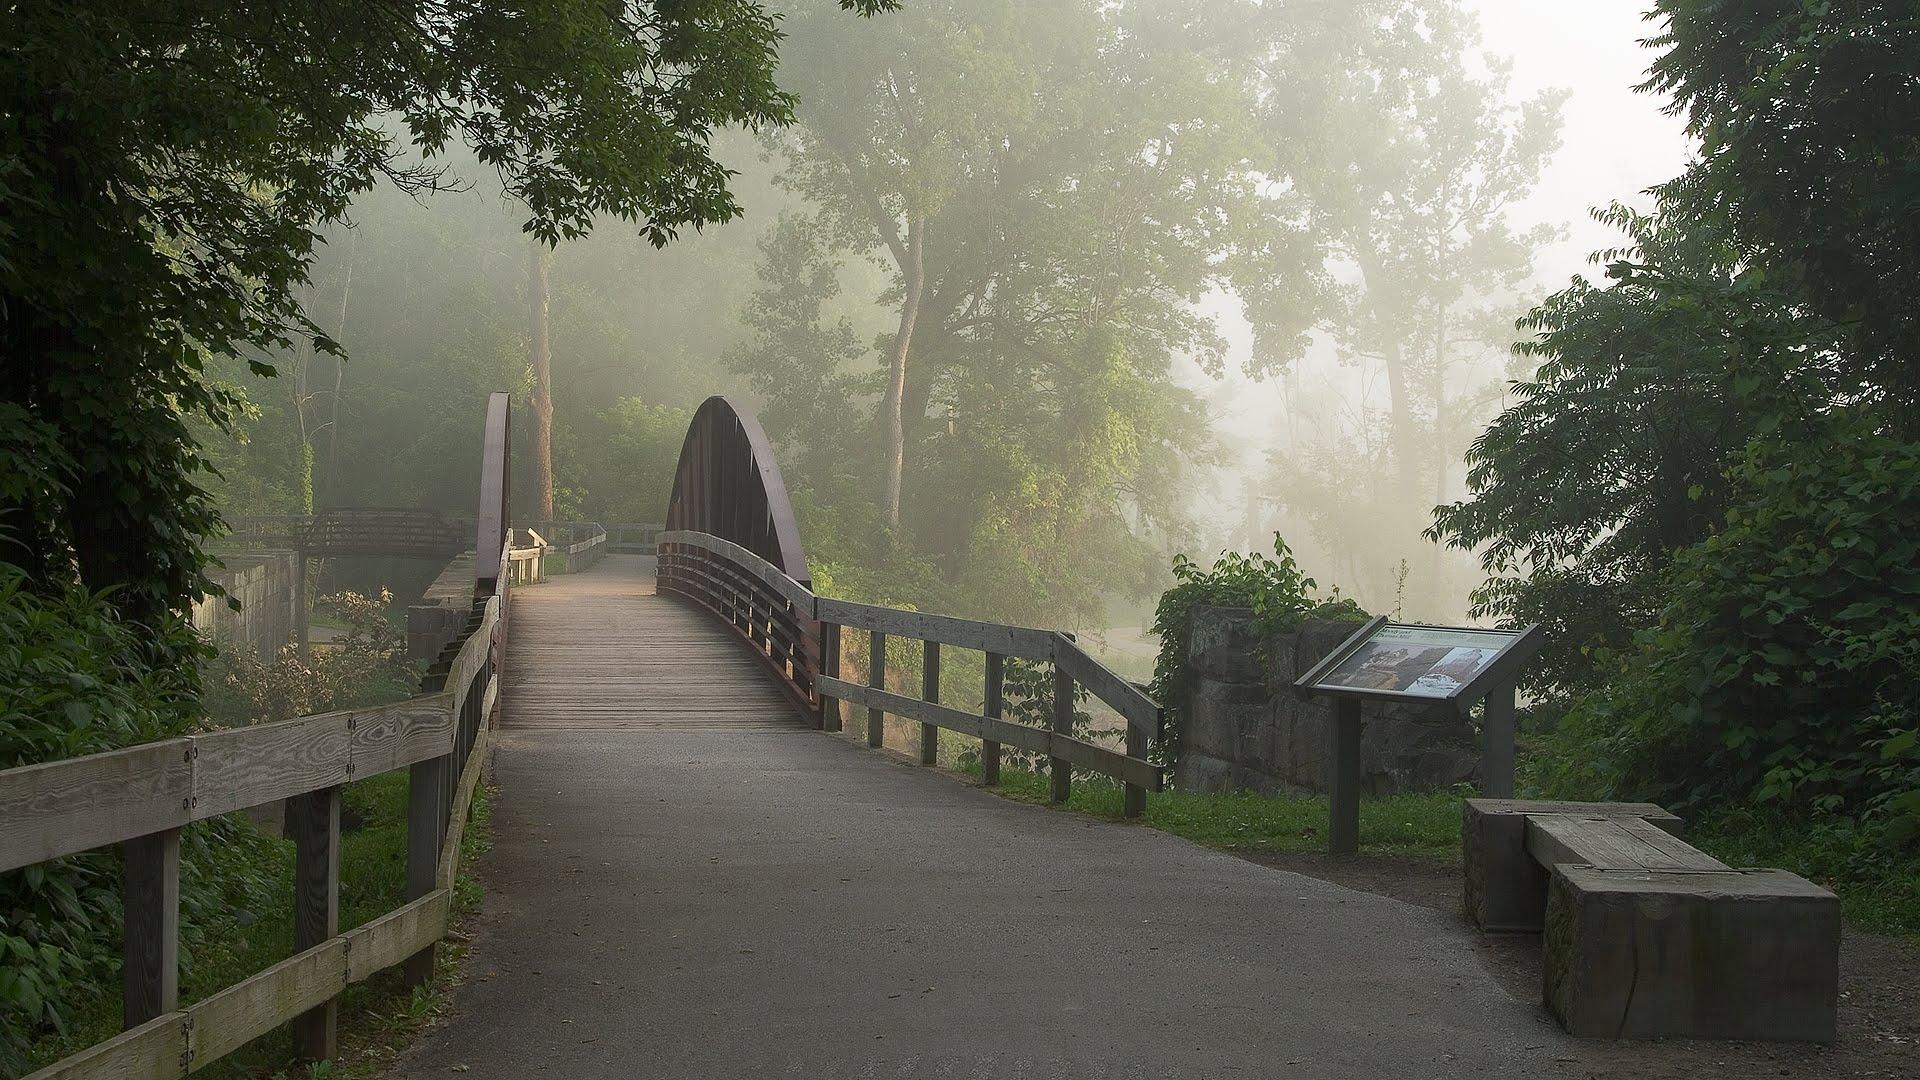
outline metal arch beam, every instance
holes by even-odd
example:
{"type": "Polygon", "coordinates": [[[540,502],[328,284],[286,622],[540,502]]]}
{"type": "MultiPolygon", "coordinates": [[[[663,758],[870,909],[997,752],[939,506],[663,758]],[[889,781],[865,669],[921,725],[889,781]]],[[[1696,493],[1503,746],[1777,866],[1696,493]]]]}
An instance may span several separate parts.
{"type": "Polygon", "coordinates": [[[510,394],[497,391],[489,396],[483,433],[476,538],[474,552],[475,596],[484,599],[496,594],[502,569],[501,561],[510,521],[510,394]]]}
{"type": "Polygon", "coordinates": [[[786,486],[767,436],[752,412],[727,396],[709,397],[696,411],[683,444],[665,520],[665,529],[706,532],[744,547],[803,585],[810,585],[810,572],[786,486]]]}

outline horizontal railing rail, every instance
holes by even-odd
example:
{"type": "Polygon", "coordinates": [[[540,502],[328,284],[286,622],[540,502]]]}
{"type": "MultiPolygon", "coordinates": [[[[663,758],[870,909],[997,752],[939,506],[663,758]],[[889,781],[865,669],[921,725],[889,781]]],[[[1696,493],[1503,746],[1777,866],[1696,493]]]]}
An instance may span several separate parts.
{"type": "Polygon", "coordinates": [[[1054,800],[1069,798],[1073,766],[1115,778],[1124,786],[1124,813],[1136,817],[1144,810],[1146,793],[1164,787],[1164,771],[1146,757],[1151,742],[1161,737],[1165,717],[1160,706],[1137,685],[1112,672],[1063,633],[822,597],[739,544],[705,533],[680,530],[659,534],[658,587],[701,605],[734,628],[824,730],[840,730],[838,701],[868,708],[868,745],[881,746],[885,714],[921,723],[921,761],[933,765],[937,754],[937,730],[945,729],[982,740],[983,781],[997,784],[1001,749],[1010,746],[1047,757],[1054,800]],[[1053,712],[1048,729],[1019,724],[1003,719],[1006,658],[1048,663],[1053,667],[1053,712]],[[939,702],[941,646],[982,651],[986,658],[982,713],[970,713],[939,702]],[[1126,721],[1124,752],[1074,735],[1073,722],[1079,687],[1126,721]],[[887,638],[917,639],[923,646],[922,693],[918,699],[884,689],[887,638]],[[868,682],[864,685],[839,678],[841,629],[869,632],[868,682]]]}

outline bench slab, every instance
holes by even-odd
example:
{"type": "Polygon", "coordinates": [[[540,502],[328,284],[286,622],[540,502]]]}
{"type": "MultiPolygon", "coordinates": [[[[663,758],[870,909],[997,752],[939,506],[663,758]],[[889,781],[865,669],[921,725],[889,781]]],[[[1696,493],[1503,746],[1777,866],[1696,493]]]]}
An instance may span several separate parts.
{"type": "Polygon", "coordinates": [[[1839,902],[1833,893],[1784,870],[1636,870],[1558,864],[1552,872],[1546,917],[1544,979],[1545,1001],[1570,1035],[1619,1038],[1683,1037],[1755,1040],[1832,1041],[1835,1031],[1841,922],[1839,902]]]}
{"type": "Polygon", "coordinates": [[[1562,864],[1586,864],[1601,869],[1656,871],[1673,870],[1720,871],[1730,869],[1726,864],[1697,849],[1652,822],[1638,817],[1606,816],[1552,813],[1527,816],[1525,847],[1542,868],[1562,864]]]}
{"type": "Polygon", "coordinates": [[[1531,816],[1548,814],[1606,819],[1638,819],[1676,837],[1681,832],[1681,819],[1651,803],[1600,803],[1498,799],[1468,799],[1463,809],[1463,850],[1466,912],[1482,930],[1505,932],[1538,932],[1543,928],[1548,888],[1548,870],[1527,851],[1527,820],[1531,816]]]}

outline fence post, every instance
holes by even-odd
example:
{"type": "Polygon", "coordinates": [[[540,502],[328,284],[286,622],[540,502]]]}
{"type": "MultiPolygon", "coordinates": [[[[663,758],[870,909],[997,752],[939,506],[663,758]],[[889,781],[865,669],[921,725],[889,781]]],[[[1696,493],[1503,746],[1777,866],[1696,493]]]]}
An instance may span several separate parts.
{"type": "MultiPolygon", "coordinates": [[[[983,706],[983,715],[995,719],[1001,719],[1003,712],[1004,680],[1004,656],[988,651],[985,655],[985,668],[983,706]]],[[[982,783],[987,786],[995,786],[1000,782],[1001,744],[995,740],[982,740],[981,775],[982,783]]]]}
{"type": "MultiPolygon", "coordinates": [[[[410,902],[428,894],[436,887],[439,850],[444,839],[449,803],[447,795],[451,758],[449,754],[411,764],[409,771],[406,897],[410,902]]],[[[409,987],[419,986],[430,979],[433,972],[436,948],[431,944],[406,960],[403,971],[403,983],[409,987]]]]}
{"type": "Polygon", "coordinates": [[[1492,689],[1484,700],[1482,721],[1484,742],[1483,759],[1483,792],[1486,797],[1511,799],[1514,795],[1516,682],[1509,680],[1492,689]]]}
{"type": "Polygon", "coordinates": [[[1329,850],[1333,854],[1354,853],[1358,848],[1360,759],[1362,722],[1360,701],[1354,697],[1340,696],[1335,698],[1334,721],[1330,733],[1332,744],[1331,751],[1329,850]]]}
{"type": "MultiPolygon", "coordinates": [[[[1074,678],[1056,662],[1054,670],[1054,697],[1051,729],[1056,736],[1072,736],[1076,686],[1074,678]]],[[[1050,756],[1051,800],[1058,805],[1067,802],[1070,796],[1071,778],[1071,763],[1063,758],[1050,756]]]]}
{"type": "MultiPolygon", "coordinates": [[[[1144,812],[1146,801],[1146,788],[1128,782],[1123,789],[1123,818],[1139,818],[1144,812]]],[[[1125,736],[1125,748],[1128,757],[1145,760],[1148,755],[1148,737],[1146,732],[1128,719],[1125,736]]]]}
{"type": "MultiPolygon", "coordinates": [[[[884,689],[884,674],[887,636],[879,630],[870,630],[869,685],[874,688],[884,689]]],[[[867,745],[872,748],[883,747],[884,735],[884,710],[870,706],[868,712],[867,745]]]]}
{"type": "MultiPolygon", "coordinates": [[[[940,645],[937,641],[925,640],[924,645],[922,699],[933,704],[940,701],[940,645]]],[[[922,722],[920,736],[920,764],[933,766],[937,763],[939,729],[937,725],[922,722]]]]}
{"type": "Polygon", "coordinates": [[[130,1029],[178,1008],[179,870],[180,829],[172,828],[129,840],[123,844],[124,877],[123,882],[124,933],[123,938],[123,1024],[130,1029]]]}
{"type": "MultiPolygon", "coordinates": [[[[341,787],[333,786],[289,799],[287,823],[295,844],[293,951],[297,953],[323,943],[338,932],[339,862],[341,787]]],[[[337,1055],[337,996],[295,1018],[292,1028],[296,1058],[325,1061],[337,1055]]]]}
{"type": "MultiPolygon", "coordinates": [[[[822,620],[820,624],[820,642],[821,652],[820,675],[838,679],[840,673],[840,625],[822,620]]],[[[841,701],[820,691],[821,725],[823,731],[838,732],[842,730],[841,701]]]]}

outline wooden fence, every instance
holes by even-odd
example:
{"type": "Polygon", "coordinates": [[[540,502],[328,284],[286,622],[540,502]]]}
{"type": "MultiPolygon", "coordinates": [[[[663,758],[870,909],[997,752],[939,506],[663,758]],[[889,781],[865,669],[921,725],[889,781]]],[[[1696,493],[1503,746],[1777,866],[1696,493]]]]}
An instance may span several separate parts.
{"type": "Polygon", "coordinates": [[[74,759],[0,771],[0,873],[118,842],[124,848],[124,1033],[39,1071],[28,1079],[184,1076],[291,1020],[299,1055],[320,1060],[335,1054],[336,999],[346,986],[401,963],[413,983],[431,973],[433,947],[446,929],[462,834],[490,734],[489,718],[498,695],[498,654],[505,595],[488,599],[479,628],[460,649],[443,691],[394,704],[180,737],[74,759]],[[183,1009],[177,1001],[180,832],[187,823],[286,799],[288,828],[296,848],[293,956],[183,1009]],[[408,903],[345,934],[338,931],[340,808],[345,783],[409,767],[408,903]]]}
{"type": "Polygon", "coordinates": [[[1149,742],[1160,737],[1164,712],[1144,692],[1094,659],[1065,634],[820,597],[770,563],[737,544],[703,532],[676,530],[659,535],[659,589],[678,594],[709,609],[745,638],[793,696],[825,730],[840,730],[839,709],[830,699],[868,708],[868,745],[879,747],[887,713],[921,723],[920,761],[934,763],[939,728],[981,739],[984,782],[997,784],[1002,746],[1013,746],[1048,758],[1053,800],[1068,799],[1074,765],[1115,778],[1124,785],[1124,813],[1131,818],[1144,811],[1146,793],[1163,787],[1163,771],[1146,759],[1149,742]],[[1003,720],[1005,660],[1010,657],[1049,663],[1053,669],[1053,708],[1048,729],[1003,720]],[[982,713],[976,714],[940,703],[941,646],[981,650],[986,658],[982,713]],[[1124,753],[1072,735],[1076,687],[1083,687],[1126,721],[1124,753]],[[916,698],[884,690],[886,643],[889,636],[919,640],[923,649],[922,694],[916,698]],[[843,627],[869,633],[869,671],[866,685],[839,679],[840,641],[843,627]]]}

